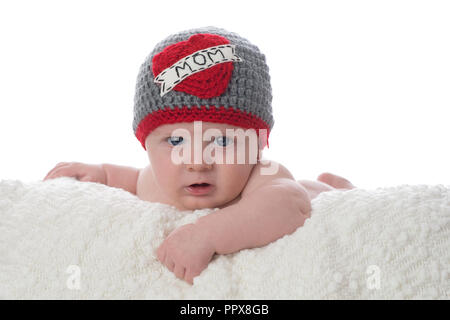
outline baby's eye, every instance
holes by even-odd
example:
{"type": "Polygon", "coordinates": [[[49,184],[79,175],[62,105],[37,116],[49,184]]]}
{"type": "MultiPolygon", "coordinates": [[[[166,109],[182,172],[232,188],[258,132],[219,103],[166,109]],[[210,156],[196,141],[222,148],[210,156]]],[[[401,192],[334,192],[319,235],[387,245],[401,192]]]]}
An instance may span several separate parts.
{"type": "Polygon", "coordinates": [[[183,137],[177,136],[174,136],[167,138],[168,143],[172,145],[172,146],[176,146],[177,145],[183,141],[183,137]]]}
{"type": "Polygon", "coordinates": [[[222,147],[225,147],[232,144],[233,142],[234,141],[230,138],[226,136],[219,136],[215,138],[215,143],[222,147]]]}

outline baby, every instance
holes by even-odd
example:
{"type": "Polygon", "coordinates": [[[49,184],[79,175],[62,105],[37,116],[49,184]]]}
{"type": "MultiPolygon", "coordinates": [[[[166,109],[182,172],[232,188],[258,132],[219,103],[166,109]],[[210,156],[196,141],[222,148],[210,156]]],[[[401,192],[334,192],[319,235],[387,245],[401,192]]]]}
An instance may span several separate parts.
{"type": "Polygon", "coordinates": [[[257,47],[238,35],[215,27],[188,30],[172,35],[159,43],[141,66],[136,85],[133,128],[136,136],[147,153],[150,164],[142,169],[106,164],[58,163],[43,180],[67,176],[83,181],[95,182],[127,190],[143,200],[168,204],[180,210],[191,210],[207,208],[219,208],[216,212],[199,218],[195,223],[184,225],[172,232],[157,249],[157,258],[177,277],[191,283],[207,267],[214,254],[229,254],[248,248],[261,247],[295,231],[311,215],[311,200],[322,192],[338,189],[350,189],[355,187],[344,178],[328,173],[321,174],[316,181],[296,180],[289,171],[279,163],[261,159],[262,150],[268,143],[268,137],[274,123],[271,104],[272,98],[269,71],[264,56],[257,47]]]}

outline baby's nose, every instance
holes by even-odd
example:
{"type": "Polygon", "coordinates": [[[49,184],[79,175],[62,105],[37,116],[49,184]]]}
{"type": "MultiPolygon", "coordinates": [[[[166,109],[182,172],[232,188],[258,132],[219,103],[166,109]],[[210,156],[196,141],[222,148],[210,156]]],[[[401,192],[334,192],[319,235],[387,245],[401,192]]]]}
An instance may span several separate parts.
{"type": "Polygon", "coordinates": [[[212,164],[208,164],[204,162],[203,162],[199,164],[193,163],[187,165],[187,169],[190,171],[207,171],[212,169],[212,164]]]}

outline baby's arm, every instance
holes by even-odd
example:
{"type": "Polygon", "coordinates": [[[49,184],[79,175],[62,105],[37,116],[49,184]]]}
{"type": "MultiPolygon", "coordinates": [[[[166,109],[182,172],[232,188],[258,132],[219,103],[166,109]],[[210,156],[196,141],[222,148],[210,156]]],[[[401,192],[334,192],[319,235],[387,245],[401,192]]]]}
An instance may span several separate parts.
{"type": "Polygon", "coordinates": [[[208,236],[218,254],[228,254],[244,249],[264,246],[288,234],[292,233],[299,227],[303,226],[305,220],[310,217],[311,205],[307,192],[297,181],[286,178],[279,178],[259,187],[244,197],[237,203],[206,216],[199,218],[196,223],[208,236]]]}
{"type": "Polygon", "coordinates": [[[101,164],[102,167],[105,173],[106,179],[105,185],[112,187],[121,188],[133,194],[136,194],[137,182],[140,173],[140,169],[135,168],[131,167],[114,165],[110,164],[101,164]]]}
{"type": "Polygon", "coordinates": [[[311,205],[307,191],[297,181],[287,178],[280,178],[267,182],[247,193],[243,194],[239,202],[200,218],[193,224],[184,225],[172,232],[164,241],[157,250],[157,257],[171,271],[179,278],[193,284],[193,278],[199,275],[208,265],[214,253],[223,254],[233,253],[243,249],[263,246],[288,234],[292,233],[299,227],[303,225],[305,220],[310,217],[311,205]]]}
{"type": "Polygon", "coordinates": [[[44,180],[52,179],[62,177],[73,177],[80,181],[101,183],[111,187],[121,188],[131,193],[136,194],[138,176],[141,171],[142,170],[130,167],[107,164],[88,164],[77,162],[60,162],[45,176],[44,180]]]}

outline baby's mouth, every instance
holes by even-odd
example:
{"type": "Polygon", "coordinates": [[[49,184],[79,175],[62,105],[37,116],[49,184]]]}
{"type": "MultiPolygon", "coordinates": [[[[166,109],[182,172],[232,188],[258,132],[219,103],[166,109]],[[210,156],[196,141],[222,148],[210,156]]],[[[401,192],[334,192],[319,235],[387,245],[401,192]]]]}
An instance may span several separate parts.
{"type": "Polygon", "coordinates": [[[210,185],[211,184],[205,183],[199,183],[201,184],[194,183],[196,184],[191,184],[190,187],[205,187],[210,185]]]}
{"type": "Polygon", "coordinates": [[[209,193],[212,189],[212,185],[208,183],[194,183],[185,188],[188,192],[194,195],[203,195],[209,193]]]}

